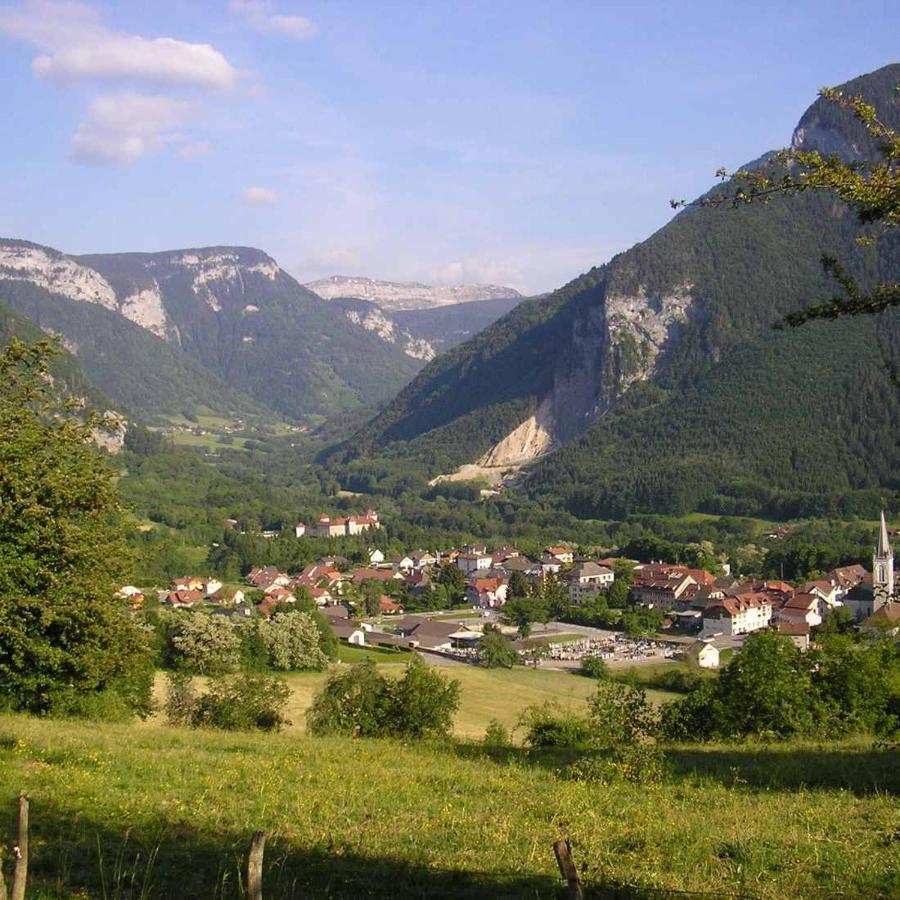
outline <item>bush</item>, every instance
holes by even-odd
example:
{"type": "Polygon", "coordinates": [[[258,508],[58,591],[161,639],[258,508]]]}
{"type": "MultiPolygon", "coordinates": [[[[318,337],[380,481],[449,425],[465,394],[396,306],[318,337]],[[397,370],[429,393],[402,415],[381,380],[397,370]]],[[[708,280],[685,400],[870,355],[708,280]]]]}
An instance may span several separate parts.
{"type": "Polygon", "coordinates": [[[579,760],[562,770],[563,777],[573,780],[592,783],[609,784],[621,780],[641,784],[651,784],[660,783],[664,778],[666,771],[665,759],[659,747],[653,744],[646,743],[620,746],[606,754],[589,756],[579,760]]]}
{"type": "Polygon", "coordinates": [[[430,737],[446,735],[452,726],[452,719],[459,703],[459,684],[448,680],[415,654],[410,660],[401,679],[393,683],[379,674],[370,659],[357,664],[347,671],[331,676],[316,696],[306,717],[311,735],[335,734],[353,736],[430,737]]]}
{"type": "Polygon", "coordinates": [[[658,718],[642,689],[609,681],[601,681],[598,685],[596,694],[590,701],[591,717],[595,738],[599,746],[613,748],[625,745],[633,745],[654,737],[658,728],[658,718]]]}
{"type": "Polygon", "coordinates": [[[598,679],[605,679],[609,677],[610,671],[606,662],[600,656],[589,656],[582,659],[581,664],[580,673],[587,677],[598,679]]]}
{"type": "Polygon", "coordinates": [[[164,713],[167,721],[170,725],[181,726],[192,726],[197,705],[197,699],[192,676],[183,672],[168,672],[167,677],[166,699],[164,706],[164,713]]]}
{"type": "Polygon", "coordinates": [[[499,748],[504,748],[510,746],[511,740],[509,731],[498,719],[492,719],[487,726],[483,740],[483,744],[488,747],[499,748]]]}
{"type": "Polygon", "coordinates": [[[566,711],[549,701],[543,704],[531,706],[525,709],[519,718],[519,726],[525,728],[525,743],[531,747],[560,747],[582,749],[593,746],[594,740],[593,730],[589,721],[582,717],[566,711]]]}
{"type": "Polygon", "coordinates": [[[223,677],[212,682],[208,693],[202,696],[197,703],[190,722],[195,727],[212,727],[227,730],[246,730],[279,731],[287,722],[283,714],[290,694],[288,686],[283,680],[268,676],[243,673],[237,675],[223,677]]]}

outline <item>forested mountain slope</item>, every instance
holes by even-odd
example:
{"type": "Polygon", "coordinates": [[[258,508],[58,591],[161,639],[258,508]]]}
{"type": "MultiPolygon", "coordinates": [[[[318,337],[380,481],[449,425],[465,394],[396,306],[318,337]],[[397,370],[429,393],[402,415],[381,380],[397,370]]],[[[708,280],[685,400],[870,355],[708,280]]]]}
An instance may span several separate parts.
{"type": "Polygon", "coordinates": [[[292,418],[329,415],[383,401],[409,380],[421,364],[352,322],[337,309],[305,289],[261,251],[233,246],[150,253],[71,256],[24,241],[0,241],[0,296],[41,325],[61,332],[83,358],[87,373],[110,394],[146,416],[173,411],[170,407],[200,403],[222,412],[241,413],[263,406],[292,418]],[[169,375],[186,389],[171,385],[169,375]]]}
{"type": "MultiPolygon", "coordinates": [[[[373,455],[416,463],[430,477],[476,461],[501,469],[562,447],[529,472],[525,489],[550,501],[560,500],[583,515],[610,516],[638,510],[677,511],[696,508],[735,494],[734,481],[748,478],[775,489],[821,491],[897,487],[900,407],[889,367],[900,364],[900,326],[896,315],[777,332],[771,326],[786,313],[834,292],[819,263],[823,252],[839,257],[864,282],[900,279],[900,240],[885,236],[873,247],[857,246],[858,225],[852,212],[828,196],[809,194],[741,208],[689,208],[649,239],[548,296],[526,301],[480,334],[431,363],[372,424],[344,449],[344,460],[373,455]]],[[[873,149],[850,114],[817,101],[803,117],[793,139],[798,146],[869,154],[873,149]]],[[[844,85],[844,91],[866,95],[892,127],[900,127],[900,65],[893,65],[844,85]]]]}

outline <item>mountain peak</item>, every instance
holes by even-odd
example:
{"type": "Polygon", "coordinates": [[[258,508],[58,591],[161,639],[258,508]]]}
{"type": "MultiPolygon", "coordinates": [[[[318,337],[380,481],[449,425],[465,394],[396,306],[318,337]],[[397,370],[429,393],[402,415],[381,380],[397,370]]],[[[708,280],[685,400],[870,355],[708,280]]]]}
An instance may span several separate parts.
{"type": "Polygon", "coordinates": [[[399,282],[379,280],[361,276],[333,275],[327,278],[305,284],[306,288],[326,300],[341,299],[359,299],[371,301],[386,309],[397,310],[407,310],[438,307],[483,300],[520,298],[521,294],[513,288],[489,284],[467,283],[433,286],[417,282],[399,282]]]}

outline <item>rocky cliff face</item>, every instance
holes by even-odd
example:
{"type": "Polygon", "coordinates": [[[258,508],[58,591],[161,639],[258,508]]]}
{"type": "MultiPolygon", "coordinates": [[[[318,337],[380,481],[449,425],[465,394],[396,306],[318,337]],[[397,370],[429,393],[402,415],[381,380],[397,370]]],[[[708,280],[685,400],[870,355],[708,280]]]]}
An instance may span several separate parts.
{"type": "Polygon", "coordinates": [[[521,298],[520,292],[508,287],[486,284],[457,284],[442,286],[431,286],[415,282],[400,282],[380,281],[368,278],[335,275],[329,278],[307,283],[305,287],[324,299],[353,298],[371,301],[388,310],[408,310],[430,308],[483,300],[521,298]]]}

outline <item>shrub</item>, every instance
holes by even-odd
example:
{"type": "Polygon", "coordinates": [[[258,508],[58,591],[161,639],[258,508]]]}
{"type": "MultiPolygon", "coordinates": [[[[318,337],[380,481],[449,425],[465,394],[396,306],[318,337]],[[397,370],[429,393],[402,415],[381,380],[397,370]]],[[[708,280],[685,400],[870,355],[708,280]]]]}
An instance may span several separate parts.
{"type": "Polygon", "coordinates": [[[316,695],[307,715],[308,731],[314,735],[336,734],[354,736],[374,736],[380,733],[385,714],[384,710],[389,701],[389,686],[386,679],[379,674],[371,660],[365,660],[344,671],[332,675],[316,695]]]}
{"type": "Polygon", "coordinates": [[[276,731],[288,723],[283,714],[290,694],[288,686],[283,680],[269,676],[242,673],[237,675],[222,677],[213,681],[208,692],[198,700],[190,722],[195,727],[212,727],[227,730],[249,730],[276,731]]]}
{"type": "Polygon", "coordinates": [[[606,662],[600,656],[589,656],[582,659],[581,664],[580,673],[587,677],[598,679],[605,679],[609,677],[610,671],[606,662]]]}
{"type": "Polygon", "coordinates": [[[316,696],[307,716],[309,732],[314,735],[335,734],[355,736],[433,737],[448,734],[459,702],[459,684],[448,680],[415,654],[410,660],[400,681],[392,682],[380,675],[370,659],[357,664],[346,671],[331,676],[316,696]]]}
{"type": "Polygon", "coordinates": [[[592,724],[595,738],[599,746],[612,748],[624,745],[632,745],[654,737],[658,728],[658,718],[642,689],[606,680],[598,683],[596,695],[590,701],[592,724]]]}
{"type": "Polygon", "coordinates": [[[500,721],[495,718],[490,721],[486,729],[483,739],[484,745],[488,747],[503,748],[510,746],[511,740],[509,731],[500,721]]]}
{"type": "Polygon", "coordinates": [[[620,746],[606,753],[585,757],[571,764],[561,771],[563,777],[573,780],[594,783],[607,784],[622,780],[640,784],[651,784],[660,783],[664,778],[666,771],[665,759],[659,747],[654,744],[645,743],[620,746]]]}
{"type": "Polygon", "coordinates": [[[418,737],[446,735],[452,726],[453,715],[459,707],[459,682],[446,679],[437,669],[430,666],[419,655],[413,655],[408,663],[403,677],[389,688],[385,719],[382,728],[383,733],[395,736],[418,737]]]}
{"type": "Polygon", "coordinates": [[[549,700],[543,704],[530,706],[524,710],[519,719],[519,726],[525,728],[525,743],[533,748],[544,747],[586,748],[593,746],[594,738],[592,726],[587,719],[562,709],[549,700]]]}
{"type": "Polygon", "coordinates": [[[164,711],[167,722],[172,725],[179,726],[192,726],[197,704],[197,699],[192,676],[183,672],[168,672],[167,677],[166,699],[164,706],[164,711]]]}

